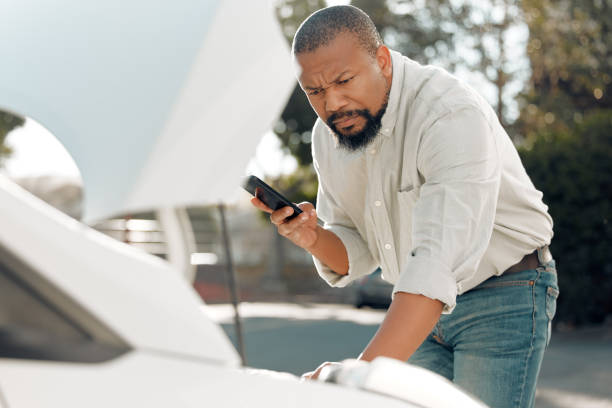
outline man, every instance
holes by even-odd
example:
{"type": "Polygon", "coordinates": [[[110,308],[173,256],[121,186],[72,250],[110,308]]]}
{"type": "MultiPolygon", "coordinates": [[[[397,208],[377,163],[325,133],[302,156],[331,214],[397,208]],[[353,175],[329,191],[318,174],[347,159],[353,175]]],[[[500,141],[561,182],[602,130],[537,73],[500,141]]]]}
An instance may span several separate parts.
{"type": "MultiPolygon", "coordinates": [[[[304,213],[290,221],[285,219],[294,211],[287,207],[273,212],[256,198],[252,204],[269,213],[280,234],[311,253],[319,274],[331,285],[344,286],[381,266],[384,278],[394,284],[393,299],[382,325],[359,358],[368,361],[378,356],[388,356],[428,368],[443,375],[494,407],[532,407],[537,376],[549,335],[558,292],[554,263],[547,248],[552,236],[552,222],[541,196],[526,174],[515,149],[489,105],[476,92],[443,70],[418,64],[385,47],[370,18],[353,6],[334,6],[314,12],[299,28],[293,43],[293,56],[300,69],[298,80],[318,116],[312,135],[313,162],[319,178],[316,213],[311,203],[299,204],[304,213]],[[317,225],[317,211],[325,223],[324,229],[317,225]]],[[[326,363],[304,377],[316,378],[326,363]]]]}

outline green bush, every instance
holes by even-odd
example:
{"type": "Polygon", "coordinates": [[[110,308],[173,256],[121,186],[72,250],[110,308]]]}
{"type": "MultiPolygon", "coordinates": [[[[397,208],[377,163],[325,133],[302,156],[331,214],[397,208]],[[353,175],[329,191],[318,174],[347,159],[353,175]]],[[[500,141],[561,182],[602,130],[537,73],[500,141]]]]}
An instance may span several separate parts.
{"type": "Polygon", "coordinates": [[[576,325],[602,322],[612,311],[612,111],[608,110],[589,114],[579,126],[567,133],[540,133],[531,149],[519,149],[525,167],[536,187],[544,193],[544,198],[555,224],[551,250],[556,260],[561,294],[559,298],[556,321],[576,325]]]}

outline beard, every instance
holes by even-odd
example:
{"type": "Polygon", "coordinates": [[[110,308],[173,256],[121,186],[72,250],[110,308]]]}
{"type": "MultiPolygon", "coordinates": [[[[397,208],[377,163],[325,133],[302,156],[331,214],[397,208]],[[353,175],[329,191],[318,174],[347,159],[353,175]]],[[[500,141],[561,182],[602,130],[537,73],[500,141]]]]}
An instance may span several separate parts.
{"type": "Polygon", "coordinates": [[[381,107],[374,115],[367,109],[338,112],[331,115],[326,122],[329,128],[337,138],[340,146],[345,149],[352,152],[363,149],[373,141],[380,131],[382,118],[387,108],[389,92],[388,91],[381,107]],[[350,132],[350,128],[346,129],[351,133],[345,134],[341,133],[335,125],[334,122],[340,119],[356,117],[360,116],[364,118],[366,122],[364,126],[360,131],[350,132]]]}

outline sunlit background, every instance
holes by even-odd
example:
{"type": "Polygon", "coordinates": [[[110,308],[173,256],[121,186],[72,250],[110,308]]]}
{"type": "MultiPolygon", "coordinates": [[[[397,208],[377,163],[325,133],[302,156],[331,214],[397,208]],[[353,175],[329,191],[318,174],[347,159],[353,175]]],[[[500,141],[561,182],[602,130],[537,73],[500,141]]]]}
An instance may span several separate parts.
{"type": "MultiPolygon", "coordinates": [[[[561,290],[554,330],[567,341],[565,351],[585,352],[591,343],[583,342],[585,336],[595,337],[598,342],[591,350],[612,348],[612,231],[612,57],[612,0],[356,0],[349,2],[369,13],[388,46],[421,63],[442,66],[470,84],[490,102],[518,149],[525,166],[536,187],[541,190],[555,222],[555,236],[551,248],[557,262],[561,290]]],[[[237,193],[238,198],[228,212],[242,300],[255,301],[329,302],[352,305],[356,300],[355,288],[339,291],[328,288],[316,277],[309,254],[283,241],[264,218],[249,207],[247,193],[237,193]]],[[[34,119],[0,112],[0,172],[75,218],[81,217],[82,182],[79,170],[59,141],[34,119]]],[[[297,84],[277,122],[264,135],[254,135],[261,140],[243,173],[259,175],[297,202],[304,200],[315,202],[316,182],[310,153],[311,131],[315,116],[297,84]]],[[[229,296],[222,273],[227,261],[219,235],[219,220],[213,208],[193,206],[187,209],[195,237],[195,247],[190,259],[196,271],[195,288],[207,303],[227,304],[229,296]]],[[[153,212],[130,214],[97,223],[94,227],[119,240],[164,258],[169,254],[165,234],[153,212]]],[[[596,387],[612,380],[612,373],[597,367],[588,392],[583,383],[567,394],[547,394],[550,406],[612,406],[612,396],[596,387]],[[589,401],[589,392],[600,393],[589,401]]],[[[350,3],[345,1],[303,0],[279,0],[274,2],[280,27],[289,44],[298,26],[310,13],[326,5],[350,3]]],[[[587,358],[612,368],[612,361],[598,361],[611,355],[592,351],[587,358]]],[[[224,305],[215,309],[222,323],[230,316],[224,305]]]]}

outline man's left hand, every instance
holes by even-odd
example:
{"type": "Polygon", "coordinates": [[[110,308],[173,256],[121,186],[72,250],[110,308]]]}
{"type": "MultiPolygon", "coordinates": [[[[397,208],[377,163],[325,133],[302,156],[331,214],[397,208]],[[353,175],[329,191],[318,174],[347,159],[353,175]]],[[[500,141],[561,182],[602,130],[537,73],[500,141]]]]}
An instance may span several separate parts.
{"type": "Polygon", "coordinates": [[[301,377],[302,380],[308,379],[310,380],[314,380],[318,379],[319,375],[320,375],[322,370],[326,367],[334,365],[339,365],[342,363],[334,362],[324,362],[315,370],[310,372],[304,373],[301,377]]]}

